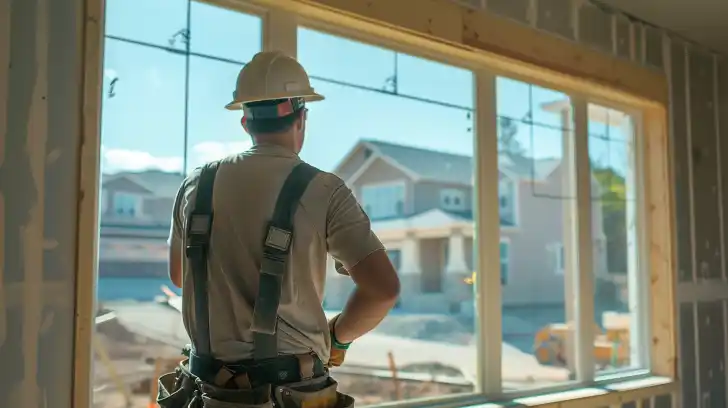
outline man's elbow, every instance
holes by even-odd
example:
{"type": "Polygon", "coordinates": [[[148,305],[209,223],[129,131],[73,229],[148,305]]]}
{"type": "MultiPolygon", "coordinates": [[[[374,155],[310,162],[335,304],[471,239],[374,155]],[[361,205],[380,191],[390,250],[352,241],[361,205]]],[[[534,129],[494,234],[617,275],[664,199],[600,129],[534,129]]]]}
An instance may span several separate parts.
{"type": "Polygon", "coordinates": [[[383,301],[387,301],[393,305],[396,303],[400,296],[401,284],[398,276],[396,274],[387,285],[382,286],[381,296],[383,301]]]}

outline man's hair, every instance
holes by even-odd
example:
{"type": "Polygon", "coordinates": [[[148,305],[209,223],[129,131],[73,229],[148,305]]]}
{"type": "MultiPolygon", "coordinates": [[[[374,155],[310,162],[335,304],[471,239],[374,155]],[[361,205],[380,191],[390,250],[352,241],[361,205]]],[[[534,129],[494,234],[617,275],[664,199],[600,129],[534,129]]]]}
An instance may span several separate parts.
{"type": "MultiPolygon", "coordinates": [[[[295,121],[299,117],[302,107],[290,114],[282,117],[276,118],[254,119],[249,118],[246,122],[247,130],[253,135],[261,135],[274,133],[278,133],[286,131],[292,127],[295,121]]],[[[245,105],[250,107],[255,107],[277,105],[286,101],[285,99],[279,99],[275,100],[252,102],[245,105]]]]}

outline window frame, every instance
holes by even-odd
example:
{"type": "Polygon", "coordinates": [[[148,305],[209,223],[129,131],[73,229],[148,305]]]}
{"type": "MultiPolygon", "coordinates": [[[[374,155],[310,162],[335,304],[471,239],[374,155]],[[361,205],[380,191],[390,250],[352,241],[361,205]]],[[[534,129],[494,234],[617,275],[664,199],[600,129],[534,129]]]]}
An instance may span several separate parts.
{"type": "Polygon", "coordinates": [[[382,220],[399,217],[406,217],[409,197],[407,189],[407,181],[403,179],[399,180],[394,180],[382,182],[374,182],[362,184],[358,187],[359,193],[359,201],[366,212],[366,205],[364,202],[364,191],[367,189],[375,189],[385,187],[402,187],[403,196],[402,201],[402,215],[396,214],[388,216],[378,217],[374,217],[367,213],[371,220],[374,221],[382,220]]]}
{"type": "Polygon", "coordinates": [[[444,187],[439,190],[440,200],[440,204],[442,209],[448,211],[465,211],[467,208],[466,201],[467,193],[462,189],[455,188],[449,187],[444,187]],[[456,198],[460,200],[460,202],[456,209],[452,204],[448,204],[444,203],[444,198],[456,198]]]}
{"type": "Polygon", "coordinates": [[[141,217],[143,213],[144,202],[144,198],[141,194],[132,193],[124,191],[113,191],[112,196],[112,201],[111,205],[112,211],[114,216],[119,216],[127,218],[137,218],[141,217]],[[124,213],[126,212],[119,213],[119,209],[118,200],[123,200],[121,199],[133,200],[134,204],[134,214],[128,213],[130,214],[124,213]]]}
{"type": "MultiPolygon", "coordinates": [[[[263,50],[280,49],[296,57],[297,49],[296,31],[299,25],[472,70],[475,81],[475,147],[476,213],[476,230],[479,237],[476,264],[478,269],[491,271],[476,281],[478,295],[476,321],[479,334],[478,355],[480,361],[476,393],[415,401],[407,406],[462,406],[496,400],[526,401],[526,396],[549,393],[546,400],[537,403],[539,397],[530,397],[528,406],[533,406],[577,398],[589,398],[589,405],[606,405],[622,401],[622,395],[639,397],[674,391],[676,345],[674,292],[675,258],[674,197],[667,131],[667,110],[664,104],[604,86],[592,81],[538,67],[497,54],[456,47],[384,24],[365,20],[314,4],[273,0],[210,0],[209,3],[252,14],[263,14],[263,50]],[[650,254],[640,258],[642,279],[651,283],[640,286],[645,294],[645,306],[640,309],[651,335],[663,339],[657,344],[645,343],[648,368],[597,379],[582,358],[577,382],[510,393],[503,392],[501,381],[501,310],[500,259],[495,242],[500,243],[499,201],[490,199],[498,194],[497,117],[495,102],[495,75],[501,75],[564,92],[571,97],[574,104],[576,141],[577,160],[588,163],[586,103],[597,103],[627,112],[625,104],[637,113],[635,126],[639,135],[636,157],[639,181],[638,210],[644,224],[638,239],[641,250],[650,254]],[[624,383],[623,387],[610,388],[612,383],[624,383]],[[619,392],[604,392],[603,387],[619,392]],[[626,385],[635,383],[634,390],[626,385]]],[[[84,62],[83,83],[84,106],[91,106],[83,122],[84,143],[81,148],[80,190],[91,194],[80,194],[79,201],[78,267],[75,329],[73,406],[90,407],[94,290],[96,283],[99,196],[100,98],[98,91],[102,83],[103,35],[103,1],[88,1],[84,11],[87,23],[83,43],[84,62]]],[[[581,227],[579,252],[585,254],[587,231],[581,227]]],[[[584,330],[578,330],[582,357],[586,356],[584,330]]],[[[582,305],[589,300],[589,291],[581,291],[576,298],[582,305]]],[[[583,272],[580,287],[586,287],[593,277],[583,272]]],[[[579,199],[581,208],[588,197],[582,187],[579,199]]],[[[577,327],[585,327],[586,315],[583,311],[577,327]]]]}

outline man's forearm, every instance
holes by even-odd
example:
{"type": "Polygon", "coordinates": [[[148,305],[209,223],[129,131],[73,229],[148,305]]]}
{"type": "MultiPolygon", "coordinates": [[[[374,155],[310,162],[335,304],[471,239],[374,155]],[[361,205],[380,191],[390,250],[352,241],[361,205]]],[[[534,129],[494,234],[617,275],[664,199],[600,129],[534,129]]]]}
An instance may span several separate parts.
{"type": "Polygon", "coordinates": [[[348,343],[353,341],[374,329],[384,318],[396,303],[397,297],[391,297],[373,296],[356,287],[348,299],[347,303],[342,312],[336,320],[334,329],[336,340],[341,343],[348,343]]]}

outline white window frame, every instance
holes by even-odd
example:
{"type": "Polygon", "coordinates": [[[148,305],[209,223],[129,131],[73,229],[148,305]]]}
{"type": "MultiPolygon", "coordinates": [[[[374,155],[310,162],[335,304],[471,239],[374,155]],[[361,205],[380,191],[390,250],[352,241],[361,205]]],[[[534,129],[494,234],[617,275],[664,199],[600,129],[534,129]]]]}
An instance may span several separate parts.
{"type": "Polygon", "coordinates": [[[112,191],[111,194],[111,211],[114,216],[120,216],[132,218],[138,218],[142,215],[144,202],[144,197],[139,194],[122,191],[112,191]],[[126,214],[128,213],[119,214],[118,209],[118,203],[117,205],[119,199],[126,199],[134,201],[134,214],[126,214]]]}
{"type": "MultiPolygon", "coordinates": [[[[478,352],[479,367],[476,393],[463,396],[449,396],[411,403],[406,406],[469,406],[491,400],[508,400],[531,406],[555,406],[554,402],[584,398],[589,399],[571,403],[604,406],[675,391],[675,363],[675,308],[659,307],[674,302],[672,278],[675,274],[673,214],[674,210],[664,105],[582,79],[536,67],[500,55],[456,47],[382,24],[325,8],[312,2],[283,2],[276,0],[254,0],[256,6],[249,5],[249,0],[230,0],[223,3],[244,12],[261,12],[261,5],[270,8],[263,13],[263,50],[281,50],[293,56],[297,55],[297,27],[301,25],[438,61],[471,69],[475,79],[476,125],[474,129],[475,201],[475,228],[478,239],[477,269],[490,272],[476,279],[477,302],[478,352]],[[573,296],[580,308],[576,318],[577,380],[569,384],[509,393],[503,392],[501,373],[502,327],[499,247],[501,231],[498,200],[498,182],[496,75],[503,75],[568,93],[574,106],[574,140],[571,144],[580,171],[589,167],[587,140],[587,103],[618,104],[617,109],[624,110],[624,103],[635,107],[640,139],[636,156],[640,187],[638,213],[642,216],[639,242],[641,249],[650,248],[650,256],[641,260],[645,269],[642,279],[652,281],[639,287],[645,294],[641,311],[646,332],[661,339],[660,344],[645,347],[645,357],[651,364],[649,368],[606,378],[595,378],[592,348],[592,296],[591,229],[586,227],[589,213],[589,171],[577,172],[577,215],[576,244],[567,256],[580,265],[573,296]],[[620,383],[606,393],[612,383],[620,383]]],[[[76,340],[74,354],[74,406],[90,407],[91,358],[96,254],[89,256],[89,249],[98,246],[99,112],[90,111],[82,126],[86,141],[81,148],[80,190],[91,193],[79,195],[79,260],[76,292],[81,294],[76,300],[76,340]]],[[[85,51],[84,100],[88,106],[100,106],[100,98],[97,91],[102,79],[97,69],[102,65],[102,25],[86,24],[85,51]]],[[[104,21],[102,2],[92,1],[85,11],[87,20],[104,21]]]]}
{"type": "Polygon", "coordinates": [[[467,209],[467,205],[466,201],[467,195],[466,191],[464,189],[452,188],[450,187],[440,188],[440,204],[441,208],[445,210],[456,211],[463,211],[467,209]],[[460,203],[457,205],[451,204],[453,203],[448,204],[444,202],[445,198],[456,198],[460,200],[460,203]]]}
{"type": "MultiPolygon", "coordinates": [[[[394,215],[390,217],[396,217],[398,216],[405,217],[408,211],[408,199],[407,184],[405,180],[394,180],[392,181],[381,182],[363,183],[358,187],[359,191],[359,196],[360,202],[363,208],[366,208],[366,204],[364,202],[364,191],[367,189],[373,189],[385,187],[401,187],[403,192],[403,206],[402,210],[403,214],[399,215],[394,215]]],[[[370,214],[370,218],[375,221],[386,217],[372,217],[370,214]]]]}

